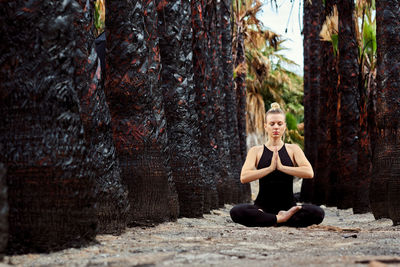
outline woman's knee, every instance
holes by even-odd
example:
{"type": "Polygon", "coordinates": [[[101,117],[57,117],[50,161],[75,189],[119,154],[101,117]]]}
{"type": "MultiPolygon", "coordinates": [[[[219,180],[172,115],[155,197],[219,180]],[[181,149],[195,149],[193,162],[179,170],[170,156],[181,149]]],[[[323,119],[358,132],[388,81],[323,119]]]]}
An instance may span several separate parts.
{"type": "Polygon", "coordinates": [[[302,209],[304,209],[308,211],[310,217],[311,216],[313,220],[314,225],[315,224],[320,224],[323,220],[325,216],[325,212],[324,211],[321,207],[315,205],[305,204],[307,205],[303,205],[302,209]]]}
{"type": "Polygon", "coordinates": [[[247,205],[245,204],[241,204],[234,206],[230,211],[230,215],[232,220],[236,223],[240,223],[241,222],[245,212],[244,210],[245,210],[247,205]]]}

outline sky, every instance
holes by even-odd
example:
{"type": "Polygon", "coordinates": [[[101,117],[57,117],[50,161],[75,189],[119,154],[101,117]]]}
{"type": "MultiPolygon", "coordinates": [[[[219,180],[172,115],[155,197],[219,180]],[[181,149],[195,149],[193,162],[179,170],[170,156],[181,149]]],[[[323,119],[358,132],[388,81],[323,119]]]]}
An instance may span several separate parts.
{"type": "Polygon", "coordinates": [[[258,16],[264,25],[264,27],[278,34],[282,35],[282,38],[287,40],[282,45],[288,49],[281,51],[281,54],[294,61],[299,65],[289,69],[302,76],[303,74],[303,37],[301,33],[303,14],[303,0],[277,0],[278,10],[275,9],[275,5],[271,8],[271,0],[263,0],[264,4],[262,10],[258,16]],[[285,33],[285,28],[288,31],[285,33]]]}

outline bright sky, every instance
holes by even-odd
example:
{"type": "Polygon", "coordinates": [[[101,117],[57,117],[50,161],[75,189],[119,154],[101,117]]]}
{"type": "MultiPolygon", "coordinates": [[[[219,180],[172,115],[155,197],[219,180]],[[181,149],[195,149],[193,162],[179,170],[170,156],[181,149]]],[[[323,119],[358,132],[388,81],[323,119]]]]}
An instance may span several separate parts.
{"type": "Polygon", "coordinates": [[[299,65],[290,69],[299,75],[303,75],[303,37],[301,34],[303,15],[303,0],[277,0],[278,8],[276,12],[275,5],[271,8],[271,0],[265,0],[262,11],[258,17],[263,23],[265,27],[282,36],[282,38],[287,40],[282,45],[288,49],[281,51],[281,54],[294,61],[299,65]],[[285,33],[285,28],[288,31],[285,33]]]}

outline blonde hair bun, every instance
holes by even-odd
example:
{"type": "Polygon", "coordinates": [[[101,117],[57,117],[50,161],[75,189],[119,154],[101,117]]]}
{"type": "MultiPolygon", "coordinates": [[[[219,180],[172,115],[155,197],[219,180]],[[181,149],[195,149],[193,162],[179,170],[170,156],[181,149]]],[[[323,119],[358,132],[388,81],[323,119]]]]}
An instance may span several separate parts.
{"type": "Polygon", "coordinates": [[[280,105],[276,102],[275,102],[271,104],[271,109],[280,109],[280,105]]]}

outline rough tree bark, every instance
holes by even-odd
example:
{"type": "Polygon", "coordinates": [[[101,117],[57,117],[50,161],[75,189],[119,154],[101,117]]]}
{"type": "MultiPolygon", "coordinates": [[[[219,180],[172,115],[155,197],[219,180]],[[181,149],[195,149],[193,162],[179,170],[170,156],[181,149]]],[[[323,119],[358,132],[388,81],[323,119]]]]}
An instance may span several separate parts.
{"type": "Polygon", "coordinates": [[[214,113],[212,112],[213,100],[211,97],[210,75],[211,75],[210,69],[211,61],[208,48],[208,42],[209,36],[207,32],[207,19],[205,15],[206,0],[193,0],[191,3],[192,25],[193,33],[193,43],[192,47],[193,53],[193,66],[196,109],[199,122],[200,132],[199,140],[200,144],[201,152],[199,156],[199,162],[205,169],[205,176],[204,205],[204,212],[218,207],[218,194],[216,184],[217,177],[216,172],[218,168],[218,157],[210,136],[215,132],[214,113]]]}
{"type": "Polygon", "coordinates": [[[230,149],[230,155],[233,177],[234,181],[235,191],[237,190],[237,197],[232,200],[236,203],[242,203],[249,199],[250,194],[246,196],[245,188],[240,181],[240,176],[242,164],[242,160],[240,142],[238,123],[238,117],[231,114],[238,114],[236,98],[236,92],[233,77],[232,41],[231,16],[232,0],[222,0],[221,3],[220,13],[221,33],[221,58],[223,69],[222,68],[223,74],[223,90],[225,94],[226,123],[225,130],[227,134],[228,141],[228,145],[230,149]]]}
{"type": "Polygon", "coordinates": [[[167,122],[168,140],[171,151],[171,158],[170,163],[179,199],[179,215],[186,217],[201,217],[203,213],[204,201],[204,189],[205,183],[204,179],[205,173],[204,169],[200,169],[199,160],[200,151],[198,138],[200,133],[198,125],[198,119],[195,107],[195,97],[193,75],[193,63],[191,21],[191,3],[187,1],[175,0],[159,0],[157,8],[159,18],[158,23],[158,32],[162,67],[160,83],[164,101],[167,122]]]}
{"type": "Polygon", "coordinates": [[[78,81],[77,86],[77,90],[80,100],[81,112],[80,112],[85,134],[85,138],[89,147],[90,167],[95,173],[96,184],[98,188],[97,204],[98,206],[98,233],[120,234],[126,227],[126,219],[129,208],[127,187],[122,184],[119,165],[116,155],[114,142],[112,138],[111,118],[101,81],[101,69],[95,49],[93,15],[94,17],[94,2],[91,2],[90,6],[86,6],[86,1],[78,1],[85,11],[85,16],[81,16],[80,24],[84,25],[85,31],[80,32],[76,39],[78,45],[81,53],[77,54],[75,60],[80,68],[76,70],[76,74],[83,73],[80,75],[76,75],[78,81]]]}
{"type": "Polygon", "coordinates": [[[338,140],[339,150],[339,165],[337,187],[337,207],[344,209],[353,207],[354,181],[358,177],[357,172],[358,153],[359,111],[358,105],[359,101],[358,80],[359,70],[357,58],[358,58],[358,47],[356,39],[354,23],[354,1],[350,0],[338,0],[339,26],[339,40],[338,44],[339,54],[339,113],[340,115],[338,128],[339,132],[338,140]]]}
{"type": "MultiPolygon", "coordinates": [[[[236,73],[234,84],[236,96],[237,116],[238,128],[241,162],[241,166],[243,165],[247,155],[246,130],[246,82],[245,84],[246,76],[246,68],[242,68],[238,66],[245,66],[245,51],[243,35],[242,29],[242,25],[236,23],[236,34],[235,38],[233,42],[233,64],[235,69],[237,68],[241,70],[236,73]]],[[[240,192],[241,195],[240,200],[242,203],[251,202],[251,192],[250,183],[245,184],[241,185],[240,192]]]]}
{"type": "MultiPolygon", "coordinates": [[[[304,13],[303,17],[304,25],[303,29],[304,41],[304,115],[305,127],[304,131],[305,141],[305,154],[315,171],[317,158],[318,146],[318,136],[316,130],[318,126],[318,116],[319,96],[320,84],[321,62],[321,45],[319,39],[319,35],[323,19],[323,5],[321,0],[312,2],[306,1],[304,3],[304,13]]],[[[304,179],[302,183],[301,194],[302,201],[309,202],[313,201],[314,187],[314,179],[308,179],[304,179]]],[[[314,178],[318,180],[317,173],[314,178]]]]}
{"type": "Polygon", "coordinates": [[[211,75],[210,86],[212,95],[210,96],[213,101],[212,111],[214,114],[215,132],[211,133],[212,140],[218,156],[218,163],[216,171],[218,174],[217,181],[217,186],[219,201],[219,206],[223,206],[226,203],[233,203],[235,198],[237,200],[238,190],[235,190],[235,185],[230,158],[230,151],[229,144],[225,130],[226,124],[225,94],[223,90],[223,82],[221,78],[223,75],[222,71],[225,66],[222,65],[221,52],[221,25],[219,17],[221,5],[221,3],[217,1],[208,1],[206,8],[205,17],[207,17],[207,29],[209,37],[208,49],[210,57],[210,65],[211,75]]]}
{"type": "Polygon", "coordinates": [[[82,55],[76,38],[86,31],[79,22],[86,13],[77,1],[60,2],[46,1],[4,1],[0,3],[1,31],[0,43],[2,54],[0,58],[0,69],[2,80],[0,84],[0,108],[2,116],[0,131],[0,142],[3,147],[0,162],[4,162],[7,168],[8,199],[10,208],[9,213],[9,240],[8,249],[11,254],[27,251],[47,251],[78,245],[94,240],[96,234],[97,220],[95,204],[96,190],[93,170],[89,169],[89,158],[82,125],[77,88],[81,81],[85,80],[86,74],[78,71],[82,69],[75,60],[82,55]]]}
{"type": "Polygon", "coordinates": [[[157,32],[157,15],[155,3],[151,1],[125,1],[106,1],[107,17],[106,15],[107,59],[105,90],[112,118],[113,135],[121,169],[121,176],[129,190],[130,213],[127,225],[139,225],[156,223],[178,218],[178,202],[168,163],[168,149],[166,125],[162,95],[158,80],[160,72],[160,59],[157,32]]]}
{"type": "Polygon", "coordinates": [[[400,38],[399,34],[400,28],[399,20],[400,12],[400,3],[397,1],[380,1],[376,3],[378,60],[377,61],[377,76],[378,82],[377,87],[376,120],[377,132],[375,136],[373,162],[373,176],[370,189],[370,200],[372,212],[376,218],[390,217],[395,225],[400,224],[400,178],[399,174],[400,162],[400,125],[399,121],[400,113],[400,102],[398,101],[400,92],[400,49],[399,45],[400,38]]]}

